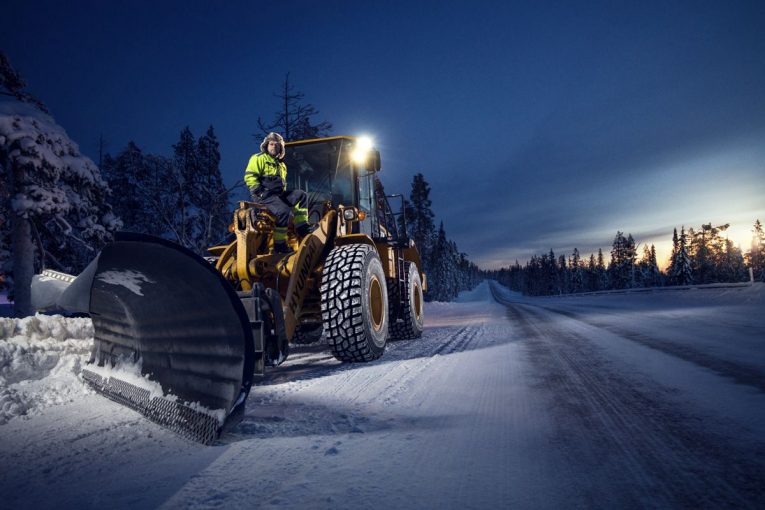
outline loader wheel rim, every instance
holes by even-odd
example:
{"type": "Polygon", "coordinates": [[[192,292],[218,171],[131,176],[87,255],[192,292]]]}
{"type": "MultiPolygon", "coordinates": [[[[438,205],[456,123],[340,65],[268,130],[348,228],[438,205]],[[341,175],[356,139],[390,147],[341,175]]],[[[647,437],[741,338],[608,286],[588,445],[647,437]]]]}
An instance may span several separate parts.
{"type": "Polygon", "coordinates": [[[420,321],[422,317],[422,293],[420,288],[417,284],[413,288],[414,300],[413,298],[415,316],[418,321],[420,321]]]}
{"type": "Polygon", "coordinates": [[[369,290],[369,299],[372,324],[374,331],[380,331],[383,325],[384,313],[384,302],[382,288],[380,281],[376,276],[373,276],[370,283],[369,290]]]}

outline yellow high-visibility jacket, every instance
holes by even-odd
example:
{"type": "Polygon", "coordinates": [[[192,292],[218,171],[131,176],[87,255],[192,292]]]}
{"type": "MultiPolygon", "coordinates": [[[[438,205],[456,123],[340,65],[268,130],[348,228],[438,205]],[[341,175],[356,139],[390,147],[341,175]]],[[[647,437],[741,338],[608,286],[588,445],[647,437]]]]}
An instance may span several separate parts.
{"type": "Polygon", "coordinates": [[[285,163],[277,160],[265,151],[257,154],[252,155],[246,168],[244,178],[245,183],[249,189],[257,188],[263,181],[263,177],[276,176],[281,177],[282,192],[286,185],[286,177],[287,169],[285,163]]]}

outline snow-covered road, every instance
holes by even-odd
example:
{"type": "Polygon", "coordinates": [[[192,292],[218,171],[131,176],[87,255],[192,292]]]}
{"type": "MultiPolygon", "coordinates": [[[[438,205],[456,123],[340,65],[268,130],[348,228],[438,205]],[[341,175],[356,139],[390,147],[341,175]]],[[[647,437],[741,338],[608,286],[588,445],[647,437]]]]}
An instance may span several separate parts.
{"type": "Polygon", "coordinates": [[[765,489],[765,286],[643,294],[529,299],[487,282],[455,303],[428,303],[426,331],[421,340],[392,343],[379,361],[362,365],[339,364],[320,346],[299,347],[251,393],[244,422],[216,446],[205,447],[183,440],[129,410],[90,392],[76,375],[82,361],[87,325],[68,323],[69,334],[56,330],[48,341],[36,339],[45,324],[14,331],[6,322],[0,345],[0,400],[7,423],[0,425],[0,498],[8,508],[96,507],[133,508],[528,508],[763,507],[765,489]]]}

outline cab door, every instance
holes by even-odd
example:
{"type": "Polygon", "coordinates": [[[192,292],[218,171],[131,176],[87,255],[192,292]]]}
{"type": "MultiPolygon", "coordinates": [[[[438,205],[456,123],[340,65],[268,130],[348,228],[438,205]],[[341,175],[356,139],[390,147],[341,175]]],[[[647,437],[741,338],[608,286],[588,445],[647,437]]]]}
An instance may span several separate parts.
{"type": "Polygon", "coordinates": [[[358,197],[358,208],[365,218],[359,222],[359,232],[367,235],[373,238],[377,237],[377,226],[375,220],[375,206],[374,187],[372,178],[374,174],[361,169],[358,179],[359,188],[358,197]]]}

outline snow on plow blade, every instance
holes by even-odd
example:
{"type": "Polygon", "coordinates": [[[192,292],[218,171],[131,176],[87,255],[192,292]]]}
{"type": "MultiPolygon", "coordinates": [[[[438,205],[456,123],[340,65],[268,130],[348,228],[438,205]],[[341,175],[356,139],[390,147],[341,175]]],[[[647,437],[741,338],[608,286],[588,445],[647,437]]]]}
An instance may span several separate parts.
{"type": "Polygon", "coordinates": [[[253,337],[247,314],[236,293],[214,268],[203,259],[184,248],[164,240],[145,235],[120,233],[115,242],[105,247],[98,257],[57,299],[57,306],[70,309],[82,306],[83,294],[89,292],[88,312],[93,320],[95,336],[90,364],[83,369],[83,376],[94,389],[112,399],[139,411],[150,419],[191,439],[209,444],[217,438],[224,426],[240,419],[252,381],[254,362],[253,337]],[[119,370],[108,369],[114,364],[138,366],[143,377],[121,378],[119,370]]]}

